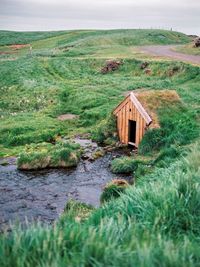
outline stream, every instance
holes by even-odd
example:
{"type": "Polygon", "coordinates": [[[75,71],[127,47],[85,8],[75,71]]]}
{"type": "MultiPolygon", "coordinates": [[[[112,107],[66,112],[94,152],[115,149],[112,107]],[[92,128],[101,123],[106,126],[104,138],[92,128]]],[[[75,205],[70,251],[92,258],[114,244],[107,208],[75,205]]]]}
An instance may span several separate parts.
{"type": "MultiPolygon", "coordinates": [[[[48,169],[33,171],[20,171],[17,169],[15,159],[11,158],[6,166],[0,165],[0,229],[9,228],[10,223],[30,221],[38,221],[49,224],[57,219],[62,212],[68,200],[73,199],[93,206],[98,207],[100,203],[100,197],[102,190],[106,183],[117,177],[116,175],[111,172],[109,166],[112,159],[117,156],[117,152],[107,152],[104,156],[93,161],[90,160],[91,153],[98,149],[97,144],[88,140],[79,139],[74,140],[84,148],[84,160],[83,158],[75,169],[48,169]]],[[[130,177],[125,178],[130,179],[130,177]]]]}

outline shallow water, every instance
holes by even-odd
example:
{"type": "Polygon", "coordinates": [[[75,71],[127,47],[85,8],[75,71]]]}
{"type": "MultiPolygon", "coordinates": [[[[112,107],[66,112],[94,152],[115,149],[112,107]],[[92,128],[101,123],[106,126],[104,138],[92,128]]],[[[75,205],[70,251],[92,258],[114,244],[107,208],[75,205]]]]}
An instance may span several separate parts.
{"type": "MultiPolygon", "coordinates": [[[[9,165],[5,166],[0,166],[0,225],[1,229],[9,225],[9,221],[13,222],[18,221],[23,222],[26,218],[29,220],[39,220],[46,223],[50,223],[57,219],[62,212],[67,202],[71,198],[97,207],[100,203],[99,202],[101,192],[106,183],[117,176],[110,172],[109,166],[110,162],[114,155],[110,152],[103,157],[92,162],[88,160],[81,160],[77,168],[69,170],[65,169],[54,169],[26,172],[17,170],[15,163],[11,161],[9,165]]],[[[93,148],[97,146],[94,143],[93,148]]],[[[91,149],[92,145],[88,144],[91,149]]]]}

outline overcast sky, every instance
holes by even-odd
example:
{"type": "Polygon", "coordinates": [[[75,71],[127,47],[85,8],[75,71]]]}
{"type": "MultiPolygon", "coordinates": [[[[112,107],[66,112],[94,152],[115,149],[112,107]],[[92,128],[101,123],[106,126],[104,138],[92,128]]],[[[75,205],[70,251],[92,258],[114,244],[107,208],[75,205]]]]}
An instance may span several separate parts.
{"type": "Polygon", "coordinates": [[[160,28],[178,30],[190,34],[200,34],[200,0],[0,0],[0,29],[18,30],[22,31],[27,30],[51,30],[84,29],[101,29],[124,28],[160,28]]]}

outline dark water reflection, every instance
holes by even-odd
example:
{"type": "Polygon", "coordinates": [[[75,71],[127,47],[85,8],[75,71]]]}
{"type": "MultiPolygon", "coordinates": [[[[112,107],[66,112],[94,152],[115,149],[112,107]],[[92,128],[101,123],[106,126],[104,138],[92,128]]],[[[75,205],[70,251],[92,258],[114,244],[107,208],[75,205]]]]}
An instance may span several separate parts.
{"type": "Polygon", "coordinates": [[[62,212],[67,200],[71,198],[83,202],[90,204],[94,206],[98,206],[101,192],[104,185],[109,181],[116,177],[116,175],[112,174],[109,168],[109,164],[113,156],[113,153],[107,153],[104,157],[100,158],[93,162],[86,160],[79,163],[78,167],[72,170],[68,170],[64,169],[60,170],[55,169],[27,172],[23,172],[16,169],[16,165],[11,162],[8,166],[0,166],[0,227],[1,229],[11,221],[12,222],[18,220],[22,223],[25,219],[26,216],[28,220],[39,220],[46,223],[50,223],[56,219],[62,212]]]}

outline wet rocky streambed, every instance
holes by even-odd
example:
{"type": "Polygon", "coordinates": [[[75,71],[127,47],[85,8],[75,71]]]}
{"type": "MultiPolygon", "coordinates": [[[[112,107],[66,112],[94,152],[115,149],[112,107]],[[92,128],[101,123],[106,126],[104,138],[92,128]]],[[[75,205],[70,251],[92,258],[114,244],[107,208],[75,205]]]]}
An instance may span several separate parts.
{"type": "MultiPolygon", "coordinates": [[[[91,158],[91,154],[98,149],[99,149],[96,143],[86,140],[77,139],[76,142],[83,146],[85,151],[83,157],[77,167],[73,169],[50,169],[35,171],[26,171],[26,172],[17,170],[14,158],[10,159],[8,165],[4,166],[4,164],[0,165],[0,229],[8,227],[10,222],[13,223],[17,221],[23,222],[27,219],[28,221],[37,220],[46,223],[50,223],[57,219],[62,212],[68,200],[72,199],[92,205],[96,207],[101,203],[99,201],[102,190],[106,183],[115,178],[118,177],[110,171],[110,163],[113,157],[115,157],[120,153],[115,151],[111,152],[107,152],[104,156],[93,161],[91,158]]],[[[131,179],[131,177],[126,177],[126,179],[131,179]]]]}

